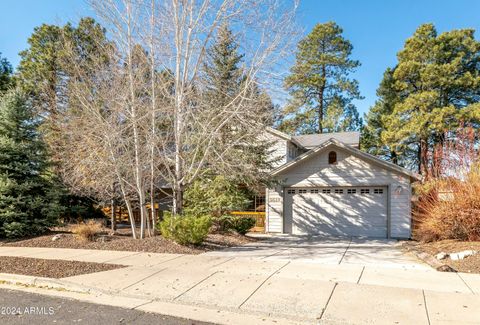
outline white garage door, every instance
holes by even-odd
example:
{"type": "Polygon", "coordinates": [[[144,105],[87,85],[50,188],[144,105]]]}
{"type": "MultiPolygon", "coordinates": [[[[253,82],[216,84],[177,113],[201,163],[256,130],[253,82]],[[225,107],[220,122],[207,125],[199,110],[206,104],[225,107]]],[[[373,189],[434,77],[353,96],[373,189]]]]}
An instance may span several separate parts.
{"type": "Polygon", "coordinates": [[[302,234],[310,234],[332,236],[350,236],[387,237],[387,187],[325,187],[323,188],[285,188],[285,216],[284,229],[285,233],[302,234]]]}

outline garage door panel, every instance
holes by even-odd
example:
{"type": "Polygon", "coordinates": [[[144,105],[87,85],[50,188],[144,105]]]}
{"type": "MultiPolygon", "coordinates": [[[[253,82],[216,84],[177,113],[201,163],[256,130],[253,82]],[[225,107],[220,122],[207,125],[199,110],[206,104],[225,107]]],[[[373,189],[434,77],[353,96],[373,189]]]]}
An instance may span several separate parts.
{"type": "Polygon", "coordinates": [[[285,208],[291,210],[291,232],[295,234],[316,234],[334,236],[356,236],[387,237],[387,211],[386,188],[338,187],[330,188],[313,188],[291,189],[290,193],[291,197],[288,201],[291,206],[285,208]]]}

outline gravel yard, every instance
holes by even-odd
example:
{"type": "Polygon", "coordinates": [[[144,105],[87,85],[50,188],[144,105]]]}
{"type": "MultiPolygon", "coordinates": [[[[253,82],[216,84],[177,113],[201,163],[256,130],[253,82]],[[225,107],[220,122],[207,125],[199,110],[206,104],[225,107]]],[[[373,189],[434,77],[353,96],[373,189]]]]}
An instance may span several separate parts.
{"type": "Polygon", "coordinates": [[[235,234],[209,234],[206,241],[201,246],[184,246],[166,239],[161,236],[148,237],[142,240],[132,238],[129,230],[125,229],[121,229],[114,235],[107,235],[98,237],[96,241],[87,242],[78,239],[66,229],[55,229],[57,230],[44,235],[36,237],[11,241],[4,240],[0,241],[0,246],[33,247],[66,248],[89,249],[131,251],[140,252],[163,253],[192,254],[199,254],[208,251],[229,247],[242,245],[257,240],[249,237],[235,234]],[[55,234],[60,234],[60,238],[54,242],[52,238],[55,234]]]}
{"type": "Polygon", "coordinates": [[[415,242],[415,247],[425,252],[434,256],[441,252],[452,253],[468,250],[473,250],[479,252],[475,255],[469,256],[461,260],[454,261],[449,258],[439,261],[451,267],[459,272],[474,273],[480,273],[480,242],[470,242],[451,240],[440,241],[427,243],[415,242]]]}
{"type": "Polygon", "coordinates": [[[0,273],[5,273],[26,275],[33,276],[53,278],[60,278],[79,275],[110,270],[124,267],[123,265],[107,264],[86,262],[42,259],[22,257],[4,256],[0,256],[0,273]]]}

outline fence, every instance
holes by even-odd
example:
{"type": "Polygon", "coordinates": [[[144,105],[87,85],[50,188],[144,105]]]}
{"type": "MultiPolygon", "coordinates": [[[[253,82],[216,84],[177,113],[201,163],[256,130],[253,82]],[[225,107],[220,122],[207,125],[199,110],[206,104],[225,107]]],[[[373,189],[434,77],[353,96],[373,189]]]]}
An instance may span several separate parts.
{"type": "Polygon", "coordinates": [[[244,217],[250,217],[255,218],[256,222],[254,227],[249,230],[252,232],[265,232],[265,223],[266,213],[264,212],[260,212],[240,211],[234,211],[230,213],[232,215],[244,217]]]}

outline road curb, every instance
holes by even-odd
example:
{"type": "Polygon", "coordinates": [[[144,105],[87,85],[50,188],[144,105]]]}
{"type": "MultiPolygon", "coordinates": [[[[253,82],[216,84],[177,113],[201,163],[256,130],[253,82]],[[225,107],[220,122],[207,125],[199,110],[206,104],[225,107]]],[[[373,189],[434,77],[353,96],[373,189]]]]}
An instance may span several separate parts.
{"type": "Polygon", "coordinates": [[[95,294],[106,294],[106,292],[102,292],[95,288],[77,284],[68,281],[57,279],[40,277],[23,275],[12,274],[4,273],[0,273],[0,283],[4,283],[23,286],[30,287],[35,287],[54,290],[61,291],[71,291],[76,293],[95,294]]]}

